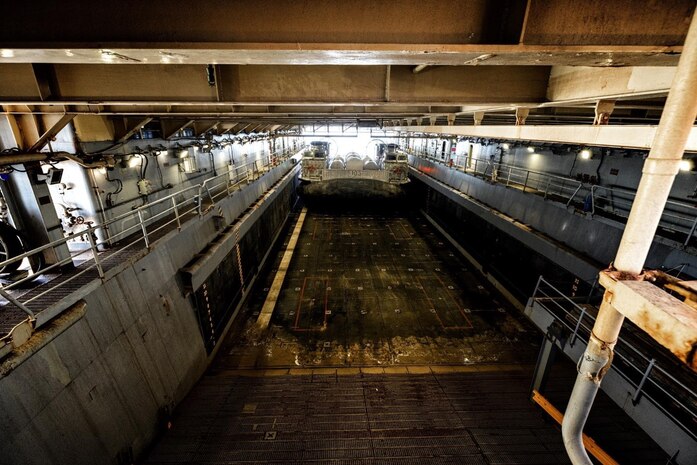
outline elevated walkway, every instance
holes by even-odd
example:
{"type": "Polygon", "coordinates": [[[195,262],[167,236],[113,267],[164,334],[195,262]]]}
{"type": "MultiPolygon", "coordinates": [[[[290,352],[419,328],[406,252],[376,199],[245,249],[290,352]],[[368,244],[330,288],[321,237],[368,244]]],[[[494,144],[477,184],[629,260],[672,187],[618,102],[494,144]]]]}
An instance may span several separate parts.
{"type": "MultiPolygon", "coordinates": [[[[103,280],[115,275],[127,264],[134,262],[157,247],[159,241],[188,227],[189,222],[196,219],[207,220],[212,216],[220,216],[222,212],[215,211],[217,203],[228,197],[243,194],[249,184],[260,179],[274,167],[283,166],[286,171],[294,164],[288,159],[298,151],[287,151],[254,161],[209,179],[198,185],[181,190],[112,219],[107,223],[91,226],[77,235],[84,239],[89,247],[70,251],[71,255],[67,259],[36,272],[27,271],[27,276],[4,285],[0,290],[4,298],[0,298],[0,360],[25,342],[33,332],[63,312],[85,295],[100,285],[103,280]],[[109,225],[132,224],[116,234],[109,235],[109,225]],[[104,232],[103,236],[109,238],[103,241],[97,239],[96,231],[104,232]]],[[[47,248],[56,247],[75,239],[74,235],[22,254],[1,264],[16,262],[40,253],[47,248]]]]}

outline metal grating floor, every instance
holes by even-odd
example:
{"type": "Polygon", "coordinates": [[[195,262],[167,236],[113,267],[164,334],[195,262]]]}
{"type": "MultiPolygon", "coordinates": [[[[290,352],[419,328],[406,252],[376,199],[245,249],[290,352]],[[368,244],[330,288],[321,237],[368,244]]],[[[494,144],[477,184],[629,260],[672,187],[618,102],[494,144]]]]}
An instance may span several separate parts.
{"type": "Polygon", "coordinates": [[[247,464],[255,463],[351,465],[384,464],[473,464],[568,464],[558,429],[528,401],[529,373],[496,372],[438,375],[389,375],[245,377],[222,373],[204,378],[180,407],[172,422],[172,427],[151,453],[146,464],[204,463],[247,464]]]}

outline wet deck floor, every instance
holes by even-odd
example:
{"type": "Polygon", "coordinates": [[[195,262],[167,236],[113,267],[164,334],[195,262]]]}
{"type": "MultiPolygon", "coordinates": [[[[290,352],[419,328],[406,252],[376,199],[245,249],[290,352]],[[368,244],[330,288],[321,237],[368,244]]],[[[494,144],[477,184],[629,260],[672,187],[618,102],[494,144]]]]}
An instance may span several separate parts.
{"type": "Polygon", "coordinates": [[[361,214],[337,216],[310,212],[307,216],[272,318],[270,330],[260,342],[250,331],[273,278],[273,272],[266,279],[266,283],[249,304],[247,326],[237,335],[228,339],[224,357],[219,357],[216,367],[234,368],[300,366],[350,366],[497,363],[534,363],[537,351],[538,337],[531,325],[479,277],[430,226],[424,218],[416,214],[367,215],[361,214]]]}
{"type": "Polygon", "coordinates": [[[177,410],[172,427],[152,451],[147,463],[291,464],[300,463],[343,465],[397,464],[567,464],[559,429],[547,415],[529,401],[529,386],[539,345],[539,333],[464,262],[419,214],[325,214],[311,211],[307,216],[268,331],[261,339],[252,330],[285,247],[279,250],[268,274],[262,277],[207,374],[177,410]]]}

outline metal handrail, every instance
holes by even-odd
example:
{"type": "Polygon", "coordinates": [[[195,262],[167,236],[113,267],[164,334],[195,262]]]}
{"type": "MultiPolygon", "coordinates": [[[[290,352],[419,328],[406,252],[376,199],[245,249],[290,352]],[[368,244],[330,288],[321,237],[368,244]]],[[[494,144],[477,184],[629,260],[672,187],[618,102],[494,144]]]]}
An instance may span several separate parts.
{"type": "MultiPolygon", "coordinates": [[[[611,368],[631,385],[635,388],[631,399],[636,403],[643,397],[648,399],[690,435],[697,440],[697,433],[693,431],[679,419],[669,411],[646,390],[647,383],[650,383],[677,406],[692,417],[693,421],[697,421],[697,411],[676,397],[673,393],[680,389],[689,397],[695,399],[694,405],[697,405],[697,393],[670,374],[654,359],[647,356],[620,337],[615,350],[615,358],[621,360],[624,365],[636,371],[636,376],[640,377],[639,382],[635,382],[633,377],[626,373],[619,364],[613,364],[611,368]],[[633,359],[639,359],[645,362],[646,368],[642,368],[632,361],[625,353],[629,350],[634,354],[633,359]],[[666,385],[655,378],[654,373],[660,373],[671,385],[666,385]]],[[[541,306],[554,318],[567,328],[571,333],[569,340],[572,347],[577,339],[587,344],[589,338],[584,334],[590,334],[596,318],[583,307],[577,304],[553,285],[540,276],[532,296],[533,300],[541,306]],[[551,303],[563,312],[562,318],[549,305],[551,303]],[[570,305],[572,310],[560,304],[560,301],[570,305]],[[578,317],[573,313],[578,312],[578,317]]]]}
{"type": "MultiPolygon", "coordinates": [[[[125,238],[139,231],[142,233],[116,249],[111,249],[112,256],[142,240],[146,248],[150,248],[150,237],[156,232],[176,222],[177,228],[181,229],[182,219],[195,212],[202,215],[202,197],[205,190],[213,206],[218,194],[230,195],[235,191],[230,188],[249,180],[249,165],[256,164],[257,159],[235,168],[246,168],[243,176],[238,173],[233,178],[231,169],[220,175],[210,178],[194,186],[190,186],[124,213],[116,216],[102,223],[91,225],[80,231],[28,251],[4,261],[0,262],[0,268],[64,244],[78,238],[85,238],[90,247],[77,251],[71,251],[68,256],[36,272],[31,272],[23,278],[4,286],[0,284],[0,294],[26,311],[26,304],[38,299],[50,291],[67,283],[89,271],[96,270],[99,277],[103,279],[104,273],[99,248],[108,245],[118,237],[125,238]],[[91,252],[93,263],[59,284],[51,287],[40,293],[22,301],[14,297],[9,299],[7,291],[68,264],[72,264],[75,258],[91,252]],[[95,234],[97,230],[105,230],[114,223],[134,219],[134,224],[102,241],[97,240],[95,234]],[[148,226],[172,213],[175,217],[148,231],[148,226]],[[150,214],[151,207],[170,201],[170,206],[155,214],[150,214]],[[225,178],[226,189],[216,194],[211,191],[224,184],[222,182],[214,184],[214,180],[225,178]],[[193,205],[187,209],[187,204],[193,205]]],[[[262,168],[272,165],[276,159],[286,159],[303,148],[297,150],[289,149],[278,151],[262,158],[262,168]]]]}
{"type": "MultiPolygon", "coordinates": [[[[636,194],[632,189],[588,184],[572,178],[541,172],[503,163],[496,163],[480,158],[472,158],[469,166],[453,165],[452,168],[470,175],[481,176],[492,182],[508,186],[515,185],[521,186],[524,193],[532,189],[547,198],[551,195],[556,195],[568,206],[575,202],[583,205],[592,216],[600,213],[598,205],[600,201],[609,201],[612,207],[606,211],[617,217],[627,219],[636,194]],[[587,199],[591,205],[586,205],[587,199]]],[[[674,200],[668,200],[659,225],[665,229],[676,230],[687,235],[682,246],[688,244],[697,231],[697,206],[674,200]]],[[[413,155],[448,166],[446,162],[423,151],[411,151],[413,155]]]]}

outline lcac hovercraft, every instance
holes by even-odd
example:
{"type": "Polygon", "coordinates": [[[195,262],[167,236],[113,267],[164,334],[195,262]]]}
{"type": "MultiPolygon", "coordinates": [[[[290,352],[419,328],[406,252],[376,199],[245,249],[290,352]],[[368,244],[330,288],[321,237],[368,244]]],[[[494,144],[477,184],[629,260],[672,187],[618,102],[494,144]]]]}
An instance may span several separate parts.
{"type": "Polygon", "coordinates": [[[301,193],[308,195],[337,196],[353,198],[372,197],[376,196],[389,198],[403,195],[402,186],[409,183],[407,154],[402,151],[397,144],[387,144],[380,141],[372,141],[367,146],[374,145],[373,154],[364,156],[356,152],[350,152],[342,156],[338,154],[330,156],[330,143],[321,141],[311,142],[311,147],[303,154],[300,178],[301,182],[301,193]]]}

